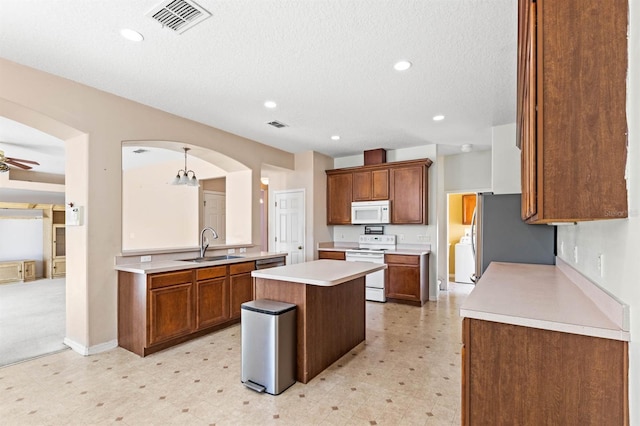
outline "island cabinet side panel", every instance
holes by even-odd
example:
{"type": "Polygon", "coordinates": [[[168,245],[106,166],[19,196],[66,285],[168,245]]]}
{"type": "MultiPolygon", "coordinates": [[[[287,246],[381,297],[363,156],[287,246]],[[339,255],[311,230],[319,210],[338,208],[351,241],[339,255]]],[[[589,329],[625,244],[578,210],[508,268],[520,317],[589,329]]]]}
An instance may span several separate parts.
{"type": "Polygon", "coordinates": [[[307,383],[307,376],[306,355],[309,347],[305,336],[306,320],[305,284],[259,278],[254,278],[254,290],[255,300],[266,299],[291,303],[296,305],[296,380],[302,383],[307,383]]]}
{"type": "Polygon", "coordinates": [[[465,424],[523,425],[536,424],[590,425],[628,425],[628,404],[626,400],[628,381],[628,346],[627,342],[465,318],[464,340],[463,384],[466,388],[463,392],[462,418],[465,424]]]}
{"type": "Polygon", "coordinates": [[[365,340],[365,332],[366,328],[365,319],[365,278],[361,277],[338,285],[326,287],[322,286],[307,286],[307,307],[306,314],[308,319],[307,323],[306,338],[310,349],[307,354],[308,360],[308,380],[314,377],[356,346],[365,340]]]}
{"type": "Polygon", "coordinates": [[[146,285],[147,279],[145,274],[141,274],[119,271],[118,274],[118,345],[140,356],[144,356],[144,349],[146,342],[146,325],[147,287],[146,285]]]}

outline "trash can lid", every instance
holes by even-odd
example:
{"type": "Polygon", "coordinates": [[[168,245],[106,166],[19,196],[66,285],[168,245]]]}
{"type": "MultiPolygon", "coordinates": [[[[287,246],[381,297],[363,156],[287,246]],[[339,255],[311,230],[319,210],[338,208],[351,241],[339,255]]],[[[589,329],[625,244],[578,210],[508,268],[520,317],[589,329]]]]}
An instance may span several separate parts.
{"type": "Polygon", "coordinates": [[[257,300],[246,302],[241,305],[241,309],[272,315],[280,315],[295,309],[296,305],[290,303],[265,299],[257,300]]]}

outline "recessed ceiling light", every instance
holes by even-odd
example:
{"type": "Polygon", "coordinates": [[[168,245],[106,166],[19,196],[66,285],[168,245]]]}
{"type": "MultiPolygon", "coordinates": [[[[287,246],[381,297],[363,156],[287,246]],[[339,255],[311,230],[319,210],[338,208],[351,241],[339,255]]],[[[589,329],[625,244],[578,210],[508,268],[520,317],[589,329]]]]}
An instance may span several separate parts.
{"type": "Polygon", "coordinates": [[[433,120],[436,121],[440,121],[444,120],[445,116],[443,115],[437,115],[433,117],[433,120]]]}
{"type": "Polygon", "coordinates": [[[272,101],[266,101],[265,103],[264,101],[264,106],[271,109],[276,108],[277,105],[276,102],[272,101]]]}
{"type": "Polygon", "coordinates": [[[332,137],[331,135],[331,139],[335,141],[340,140],[340,136],[338,135],[333,135],[332,137]]]}
{"type": "Polygon", "coordinates": [[[403,61],[405,60],[397,62],[394,66],[394,69],[398,71],[404,71],[408,69],[412,66],[412,63],[408,61],[403,61]]]}
{"type": "Polygon", "coordinates": [[[128,40],[132,41],[137,42],[143,41],[144,39],[143,35],[138,32],[131,29],[124,28],[120,30],[120,34],[125,38],[128,40]]]}

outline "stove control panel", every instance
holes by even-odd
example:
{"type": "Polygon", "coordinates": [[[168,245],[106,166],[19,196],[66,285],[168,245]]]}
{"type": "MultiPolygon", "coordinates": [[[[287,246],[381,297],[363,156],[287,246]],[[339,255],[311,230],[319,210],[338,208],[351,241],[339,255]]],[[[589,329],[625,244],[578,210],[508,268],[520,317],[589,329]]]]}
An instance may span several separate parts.
{"type": "Polygon", "coordinates": [[[395,245],[396,243],[396,235],[359,235],[359,244],[374,244],[395,245]]]}

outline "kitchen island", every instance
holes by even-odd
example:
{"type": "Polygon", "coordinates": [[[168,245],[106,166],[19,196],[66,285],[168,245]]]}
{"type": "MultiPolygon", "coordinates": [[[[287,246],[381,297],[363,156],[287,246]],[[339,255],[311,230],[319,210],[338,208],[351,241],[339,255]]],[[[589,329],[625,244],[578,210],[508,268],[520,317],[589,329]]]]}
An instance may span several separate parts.
{"type": "Polygon", "coordinates": [[[387,268],[385,264],[379,264],[359,262],[348,262],[324,259],[262,270],[253,271],[255,299],[267,299],[292,303],[297,306],[296,319],[297,356],[296,369],[296,380],[305,384],[350,350],[365,340],[365,275],[387,268]]]}

